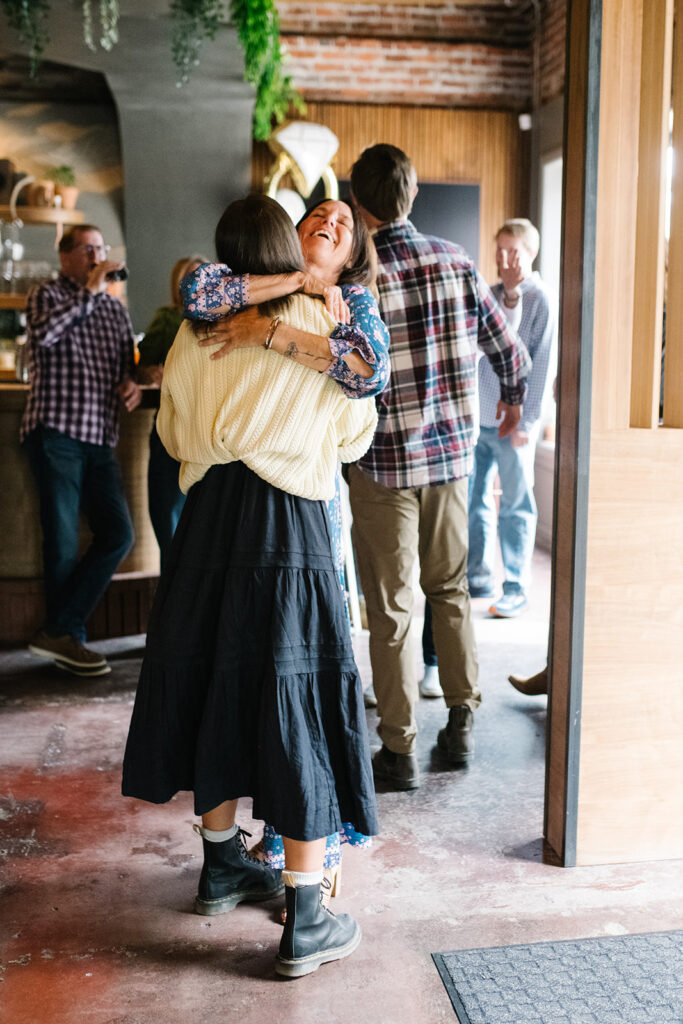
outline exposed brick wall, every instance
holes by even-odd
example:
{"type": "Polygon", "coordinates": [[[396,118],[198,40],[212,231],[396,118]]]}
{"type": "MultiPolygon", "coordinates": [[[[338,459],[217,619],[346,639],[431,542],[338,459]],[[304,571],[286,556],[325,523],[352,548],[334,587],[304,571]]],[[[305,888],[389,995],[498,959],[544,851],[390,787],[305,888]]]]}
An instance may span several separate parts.
{"type": "MultiPolygon", "coordinates": [[[[463,5],[455,0],[422,6],[413,2],[388,4],[315,2],[300,0],[278,0],[284,50],[290,55],[289,72],[306,99],[351,102],[392,103],[514,110],[529,108],[533,91],[533,38],[535,26],[534,1],[515,0],[507,6],[493,1],[463,5]]],[[[537,95],[544,104],[564,92],[566,0],[540,0],[541,48],[537,95]]]]}
{"type": "Polygon", "coordinates": [[[289,56],[287,69],[305,99],[386,104],[400,104],[517,110],[528,107],[531,95],[532,69],[531,51],[473,44],[455,44],[363,38],[300,36],[283,36],[283,48],[289,56]]]}
{"type": "Polygon", "coordinates": [[[309,35],[324,36],[347,35],[357,37],[441,40],[452,42],[468,41],[523,49],[531,43],[534,27],[533,6],[529,0],[519,0],[506,8],[499,3],[464,6],[456,2],[422,5],[416,4],[391,4],[381,5],[366,3],[344,4],[327,2],[305,3],[300,0],[278,0],[277,5],[282,33],[286,35],[309,35]]]}
{"type": "Polygon", "coordinates": [[[567,5],[567,0],[546,0],[542,17],[540,75],[540,98],[543,105],[563,93],[565,80],[565,58],[567,5]]]}

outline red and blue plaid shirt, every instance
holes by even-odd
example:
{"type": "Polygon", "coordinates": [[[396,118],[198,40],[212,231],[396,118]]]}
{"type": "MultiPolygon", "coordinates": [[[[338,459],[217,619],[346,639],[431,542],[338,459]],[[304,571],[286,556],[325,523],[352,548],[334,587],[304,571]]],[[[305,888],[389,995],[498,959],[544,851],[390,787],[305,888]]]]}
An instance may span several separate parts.
{"type": "Polygon", "coordinates": [[[403,219],[379,228],[373,236],[379,261],[378,282],[380,311],[390,333],[391,378],[388,387],[376,398],[379,420],[372,446],[359,463],[360,468],[386,487],[402,488],[438,485],[468,476],[472,472],[474,431],[477,420],[477,348],[482,350],[500,379],[501,399],[510,405],[522,404],[531,363],[526,349],[497,304],[489,288],[463,249],[447,241],[419,234],[411,222],[403,219]]]}
{"type": "Polygon", "coordinates": [[[50,427],[78,440],[95,444],[115,446],[118,439],[119,396],[116,386],[134,370],[134,333],[128,313],[119,301],[106,293],[94,294],[63,274],[57,280],[39,286],[28,295],[27,311],[30,393],[21,426],[21,439],[39,425],[50,427]]]}

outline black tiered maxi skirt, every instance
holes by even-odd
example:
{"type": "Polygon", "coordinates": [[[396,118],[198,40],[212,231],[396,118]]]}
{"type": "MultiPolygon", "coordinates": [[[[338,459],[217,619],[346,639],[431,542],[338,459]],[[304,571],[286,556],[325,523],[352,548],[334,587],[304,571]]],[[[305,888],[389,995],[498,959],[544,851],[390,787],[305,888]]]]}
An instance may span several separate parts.
{"type": "Polygon", "coordinates": [[[344,820],[366,835],[377,834],[378,826],[362,691],[331,550],[330,527],[324,502],[305,500],[272,487],[240,462],[214,467],[189,492],[154,603],[123,766],[123,795],[163,804],[181,789],[194,791],[195,813],[204,814],[228,799],[253,796],[253,814],[290,838],[309,841],[338,831],[344,820]]]}

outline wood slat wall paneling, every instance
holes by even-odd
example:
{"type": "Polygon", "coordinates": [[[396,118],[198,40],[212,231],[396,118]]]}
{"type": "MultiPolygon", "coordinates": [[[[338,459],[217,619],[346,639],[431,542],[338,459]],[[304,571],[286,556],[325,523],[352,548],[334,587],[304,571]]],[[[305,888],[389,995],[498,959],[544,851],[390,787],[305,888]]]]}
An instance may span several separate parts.
{"type": "Polygon", "coordinates": [[[640,126],[636,236],[635,291],[633,333],[630,423],[632,427],[655,428],[659,423],[659,413],[665,265],[666,157],[669,140],[669,115],[671,103],[671,72],[674,14],[674,0],[651,0],[643,7],[643,27],[640,84],[640,126]]]}
{"type": "Polygon", "coordinates": [[[599,340],[594,352],[594,379],[601,385],[594,391],[592,412],[594,429],[626,429],[630,423],[631,368],[635,284],[633,270],[636,259],[636,219],[642,15],[642,0],[627,0],[622,4],[603,1],[603,46],[600,125],[598,229],[598,247],[596,258],[595,330],[599,340]]]}
{"type": "MultiPolygon", "coordinates": [[[[488,281],[497,280],[493,240],[496,230],[510,216],[527,216],[529,203],[528,189],[529,133],[520,133],[517,116],[508,112],[454,110],[389,106],[335,104],[309,102],[307,106],[306,120],[324,125],[332,130],[340,141],[340,148],[333,162],[335,174],[347,178],[352,164],[363,149],[378,142],[387,142],[402,148],[413,161],[420,179],[426,182],[451,183],[475,183],[480,185],[480,269],[488,281]]],[[[265,144],[254,144],[252,184],[254,188],[260,188],[273,159],[265,144]]]]}
{"type": "Polygon", "coordinates": [[[676,26],[673,67],[673,173],[667,299],[666,337],[663,400],[664,398],[663,421],[665,426],[681,428],[683,424],[683,2],[676,0],[675,8],[676,26]]]}
{"type": "MultiPolygon", "coordinates": [[[[657,286],[641,272],[651,255],[635,250],[644,197],[637,178],[649,175],[650,151],[643,169],[636,156],[644,151],[638,137],[649,101],[649,84],[641,93],[641,68],[648,63],[653,74],[660,74],[665,52],[654,52],[647,21],[656,5],[637,0],[602,0],[603,22],[599,176],[596,258],[593,380],[589,499],[588,503],[581,726],[576,855],[577,865],[683,857],[683,795],[677,782],[683,775],[683,691],[680,684],[683,659],[683,526],[680,510],[683,503],[683,431],[676,429],[636,429],[630,426],[631,404],[630,382],[639,370],[627,366],[642,340],[630,311],[637,309],[633,293],[657,286]],[[628,381],[626,417],[621,392],[628,381]]],[[[672,320],[680,318],[672,275],[669,292],[672,320]]],[[[654,159],[661,152],[659,116],[654,159]]],[[[666,34],[660,32],[660,46],[665,47],[666,34]]],[[[680,248],[674,259],[680,271],[680,248]]]]}
{"type": "Polygon", "coordinates": [[[577,828],[577,865],[683,858],[683,798],[680,781],[683,776],[683,693],[681,688],[683,656],[683,488],[683,431],[628,429],[591,435],[590,511],[586,599],[579,805],[577,828]]]}
{"type": "Polygon", "coordinates": [[[568,71],[566,95],[562,267],[562,287],[560,307],[560,335],[562,339],[558,371],[558,429],[556,445],[555,512],[553,535],[553,578],[551,620],[551,682],[548,711],[544,837],[546,844],[564,866],[575,864],[576,843],[585,578],[585,534],[587,514],[590,435],[595,249],[601,49],[601,0],[578,0],[570,6],[568,25],[568,71]]]}

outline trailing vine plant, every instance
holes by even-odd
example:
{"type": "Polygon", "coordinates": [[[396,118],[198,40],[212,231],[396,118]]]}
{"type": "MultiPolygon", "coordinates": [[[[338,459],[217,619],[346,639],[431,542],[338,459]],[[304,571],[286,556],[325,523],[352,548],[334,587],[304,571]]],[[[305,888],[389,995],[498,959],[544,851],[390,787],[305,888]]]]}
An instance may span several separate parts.
{"type": "Polygon", "coordinates": [[[50,6],[48,0],[0,0],[1,6],[9,25],[16,30],[22,43],[29,49],[30,61],[30,71],[31,77],[35,75],[45,48],[49,41],[48,21],[50,6]]]}
{"type": "MultiPolygon", "coordinates": [[[[99,10],[100,32],[99,44],[105,51],[110,51],[118,41],[119,0],[99,0],[98,6],[99,10]]],[[[94,39],[93,28],[94,21],[92,9],[93,5],[92,0],[81,0],[83,23],[83,34],[84,40],[89,49],[93,51],[97,49],[94,39]]]]}
{"type": "Polygon", "coordinates": [[[199,65],[199,54],[206,39],[213,40],[224,18],[225,10],[223,0],[171,0],[170,10],[172,22],[172,33],[171,40],[173,60],[179,74],[178,87],[182,87],[189,79],[193,67],[199,65]]]}
{"type": "MultiPolygon", "coordinates": [[[[273,0],[230,0],[230,12],[245,54],[245,80],[256,87],[256,98],[253,123],[253,137],[262,141],[269,137],[273,120],[277,123],[283,122],[290,105],[300,112],[306,111],[303,99],[286,73],[279,35],[279,18],[273,0]]],[[[205,41],[214,39],[226,16],[225,0],[169,0],[172,25],[171,42],[172,57],[179,74],[177,84],[180,88],[188,81],[193,68],[199,64],[200,52],[205,41]]],[[[31,76],[35,75],[49,38],[48,22],[50,11],[50,0],[0,0],[0,5],[10,26],[18,32],[21,42],[30,50],[31,76]]],[[[119,0],[73,0],[73,5],[81,9],[84,42],[92,51],[97,50],[94,9],[97,3],[99,45],[109,52],[118,41],[119,0]]]]}
{"type": "Polygon", "coordinates": [[[256,86],[256,99],[253,122],[253,135],[256,140],[265,140],[270,136],[273,118],[278,124],[283,121],[291,105],[300,112],[305,112],[305,105],[301,96],[284,70],[284,57],[281,49],[279,33],[279,18],[273,0],[231,0],[230,8],[233,21],[237,28],[239,40],[245,52],[245,80],[256,86]]]}

